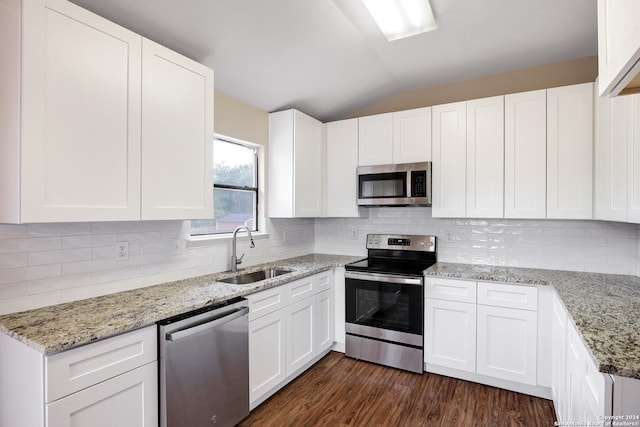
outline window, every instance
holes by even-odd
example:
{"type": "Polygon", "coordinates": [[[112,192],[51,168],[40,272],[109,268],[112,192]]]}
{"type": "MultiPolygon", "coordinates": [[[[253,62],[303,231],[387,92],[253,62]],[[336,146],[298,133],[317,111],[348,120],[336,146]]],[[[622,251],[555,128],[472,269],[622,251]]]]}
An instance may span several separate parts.
{"type": "Polygon", "coordinates": [[[214,200],[214,220],[191,220],[191,236],[227,233],[232,233],[237,226],[245,225],[252,231],[257,231],[258,182],[257,178],[258,172],[257,149],[254,147],[217,138],[214,142],[213,156],[214,180],[213,188],[214,200]]]}

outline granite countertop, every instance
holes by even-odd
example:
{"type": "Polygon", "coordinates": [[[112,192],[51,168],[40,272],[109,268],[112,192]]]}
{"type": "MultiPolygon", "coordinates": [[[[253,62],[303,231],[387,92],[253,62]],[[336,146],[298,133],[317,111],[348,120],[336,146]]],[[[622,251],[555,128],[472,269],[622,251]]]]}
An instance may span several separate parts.
{"type": "Polygon", "coordinates": [[[601,372],[632,378],[640,379],[640,277],[633,276],[550,270],[447,263],[438,263],[425,271],[425,275],[469,280],[502,282],[514,284],[547,285],[553,286],[590,351],[593,359],[601,372]]]}
{"type": "Polygon", "coordinates": [[[253,266],[234,273],[228,272],[218,273],[72,302],[16,313],[0,316],[0,332],[10,335],[44,354],[55,353],[111,336],[153,324],[157,321],[236,297],[250,294],[353,262],[364,257],[318,254],[312,254],[253,266]],[[236,285],[217,282],[218,280],[241,273],[257,271],[271,267],[277,267],[295,270],[291,273],[246,285],[236,285]]]}

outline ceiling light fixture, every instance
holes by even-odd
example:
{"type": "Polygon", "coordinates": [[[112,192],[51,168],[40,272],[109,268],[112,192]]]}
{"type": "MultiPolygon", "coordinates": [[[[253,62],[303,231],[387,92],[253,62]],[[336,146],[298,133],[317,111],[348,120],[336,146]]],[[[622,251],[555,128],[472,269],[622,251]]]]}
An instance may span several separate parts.
{"type": "Polygon", "coordinates": [[[386,37],[388,41],[391,41],[411,36],[436,29],[437,25],[429,0],[361,0],[371,15],[386,37]]]}

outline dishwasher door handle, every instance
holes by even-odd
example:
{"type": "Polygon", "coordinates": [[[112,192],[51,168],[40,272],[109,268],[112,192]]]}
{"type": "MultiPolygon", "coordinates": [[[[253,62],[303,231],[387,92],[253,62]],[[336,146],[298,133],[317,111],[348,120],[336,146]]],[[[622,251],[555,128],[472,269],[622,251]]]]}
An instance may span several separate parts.
{"type": "Polygon", "coordinates": [[[172,332],[166,334],[166,340],[175,342],[179,340],[206,330],[212,329],[229,322],[248,313],[250,308],[246,307],[243,307],[222,316],[213,320],[204,322],[191,327],[172,332]]]}

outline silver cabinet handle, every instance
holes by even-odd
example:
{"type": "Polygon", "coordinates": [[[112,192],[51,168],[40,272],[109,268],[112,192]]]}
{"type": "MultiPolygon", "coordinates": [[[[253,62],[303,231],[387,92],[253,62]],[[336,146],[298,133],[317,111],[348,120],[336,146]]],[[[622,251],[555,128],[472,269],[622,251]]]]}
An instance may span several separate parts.
{"type": "Polygon", "coordinates": [[[243,307],[229,313],[226,313],[221,316],[187,328],[165,334],[168,341],[176,341],[203,331],[214,328],[231,321],[248,313],[250,308],[246,307],[243,307]]]}

